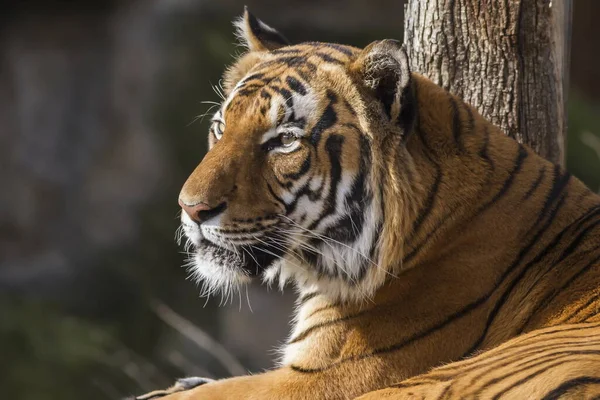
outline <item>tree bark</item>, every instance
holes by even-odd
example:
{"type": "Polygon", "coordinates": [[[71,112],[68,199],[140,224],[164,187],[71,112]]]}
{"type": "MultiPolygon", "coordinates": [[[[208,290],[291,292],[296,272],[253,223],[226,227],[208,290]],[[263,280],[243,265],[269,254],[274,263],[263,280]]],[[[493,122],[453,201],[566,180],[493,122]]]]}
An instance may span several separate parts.
{"type": "Polygon", "coordinates": [[[571,0],[407,0],[404,38],[412,68],[477,108],[483,116],[503,129],[506,134],[532,147],[537,153],[554,162],[564,164],[566,129],[567,124],[565,103],[568,84],[568,66],[571,13],[571,0]]]}

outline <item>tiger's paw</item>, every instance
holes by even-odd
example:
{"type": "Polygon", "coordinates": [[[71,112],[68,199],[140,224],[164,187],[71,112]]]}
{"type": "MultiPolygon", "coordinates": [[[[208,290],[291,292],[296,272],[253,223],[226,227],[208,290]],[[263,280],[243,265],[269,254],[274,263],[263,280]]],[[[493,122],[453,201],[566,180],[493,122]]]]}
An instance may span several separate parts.
{"type": "Polygon", "coordinates": [[[150,392],[140,396],[134,397],[130,400],[152,400],[161,398],[172,394],[189,390],[213,381],[215,380],[209,378],[193,377],[188,377],[186,378],[182,378],[177,380],[175,384],[169,388],[164,390],[159,390],[150,392]]]}

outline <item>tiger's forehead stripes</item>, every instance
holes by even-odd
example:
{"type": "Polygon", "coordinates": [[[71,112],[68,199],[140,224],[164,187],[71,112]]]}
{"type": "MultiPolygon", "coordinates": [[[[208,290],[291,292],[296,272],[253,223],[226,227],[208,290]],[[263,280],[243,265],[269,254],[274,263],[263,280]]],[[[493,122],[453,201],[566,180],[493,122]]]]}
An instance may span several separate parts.
{"type": "MultiPolygon", "coordinates": [[[[314,88],[315,84],[319,86],[320,81],[319,70],[325,71],[327,66],[338,71],[356,54],[357,49],[347,46],[315,42],[309,42],[272,51],[265,59],[256,65],[235,85],[222,108],[224,115],[242,108],[249,109],[251,103],[248,98],[255,98],[256,110],[251,110],[269,119],[272,125],[279,125],[292,119],[304,126],[308,117],[314,114],[318,101],[314,88]],[[285,109],[277,105],[282,99],[285,104],[285,109]],[[279,98],[278,102],[274,102],[275,98],[279,98]]],[[[331,97],[329,92],[326,97],[331,97]]]]}
{"type": "Polygon", "coordinates": [[[267,85],[272,81],[282,80],[283,75],[290,89],[301,93],[303,89],[294,75],[309,83],[315,76],[319,68],[325,64],[340,65],[346,64],[356,53],[358,49],[348,46],[337,45],[333,46],[327,43],[310,42],[270,52],[262,62],[252,68],[246,76],[237,83],[236,87],[245,86],[248,91],[240,94],[247,94],[258,87],[267,85]]]}
{"type": "MultiPolygon", "coordinates": [[[[273,77],[266,77],[264,73],[253,71],[240,81],[232,91],[223,108],[225,114],[236,112],[244,109],[245,113],[257,114],[262,117],[274,128],[289,123],[298,128],[304,128],[307,124],[308,120],[315,116],[318,105],[318,98],[313,88],[298,74],[294,76],[295,70],[291,70],[285,78],[279,76],[273,77]]],[[[264,143],[277,135],[276,129],[268,129],[261,137],[260,143],[264,143]]]]}

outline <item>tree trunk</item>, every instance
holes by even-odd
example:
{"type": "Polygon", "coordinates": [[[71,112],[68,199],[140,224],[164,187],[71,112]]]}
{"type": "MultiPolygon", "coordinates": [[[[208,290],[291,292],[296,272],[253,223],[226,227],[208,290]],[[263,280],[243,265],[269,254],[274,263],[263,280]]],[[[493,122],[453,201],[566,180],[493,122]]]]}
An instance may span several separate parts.
{"type": "Polygon", "coordinates": [[[506,134],[530,146],[539,154],[554,162],[564,164],[566,129],[566,100],[571,12],[571,0],[408,0],[405,13],[405,30],[404,39],[413,70],[424,75],[477,108],[483,116],[503,129],[506,134]]]}

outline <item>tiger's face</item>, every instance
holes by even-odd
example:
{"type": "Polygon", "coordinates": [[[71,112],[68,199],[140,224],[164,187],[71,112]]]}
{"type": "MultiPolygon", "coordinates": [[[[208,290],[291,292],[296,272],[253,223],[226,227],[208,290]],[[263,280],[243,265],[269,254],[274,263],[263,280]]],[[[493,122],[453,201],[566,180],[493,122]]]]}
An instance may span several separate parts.
{"type": "Polygon", "coordinates": [[[385,271],[379,261],[379,243],[384,221],[384,212],[375,152],[379,141],[369,133],[374,127],[369,123],[370,103],[393,125],[400,111],[398,104],[394,104],[396,94],[382,93],[386,101],[378,101],[379,82],[357,88],[357,78],[380,79],[362,70],[361,50],[347,46],[319,43],[308,43],[292,46],[277,32],[246,12],[238,27],[250,51],[225,74],[227,96],[213,119],[209,134],[209,151],[184,184],[178,200],[182,208],[182,226],[187,238],[194,248],[193,273],[204,282],[206,293],[224,289],[226,293],[256,276],[282,284],[291,279],[304,290],[326,292],[338,297],[356,297],[382,283],[385,271]]]}

